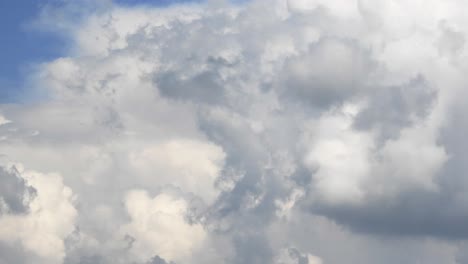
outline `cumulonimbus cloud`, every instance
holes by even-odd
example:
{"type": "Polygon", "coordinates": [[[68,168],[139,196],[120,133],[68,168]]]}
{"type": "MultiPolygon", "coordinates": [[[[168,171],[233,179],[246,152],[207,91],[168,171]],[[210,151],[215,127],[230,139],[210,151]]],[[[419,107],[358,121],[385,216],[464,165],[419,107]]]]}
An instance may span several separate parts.
{"type": "Polygon", "coordinates": [[[25,173],[4,169],[0,171],[0,240],[0,252],[16,252],[9,258],[0,256],[0,263],[25,260],[36,263],[382,263],[425,261],[429,263],[464,263],[463,246],[468,237],[466,199],[466,102],[466,62],[465,35],[468,31],[463,1],[414,1],[386,0],[372,1],[258,0],[238,5],[217,1],[161,7],[127,7],[101,2],[95,12],[87,12],[78,20],[70,18],[71,4],[45,8],[40,25],[65,37],[71,43],[68,55],[39,65],[31,78],[48,99],[24,105],[0,105],[0,153],[4,161],[22,163],[25,173]],[[27,170],[41,171],[30,175],[27,170]]]}

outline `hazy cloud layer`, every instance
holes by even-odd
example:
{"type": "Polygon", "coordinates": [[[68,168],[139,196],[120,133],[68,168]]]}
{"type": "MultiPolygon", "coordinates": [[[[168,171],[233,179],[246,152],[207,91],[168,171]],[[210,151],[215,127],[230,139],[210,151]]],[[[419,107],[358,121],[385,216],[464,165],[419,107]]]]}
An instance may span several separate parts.
{"type": "Polygon", "coordinates": [[[364,263],[467,263],[466,244],[468,237],[467,123],[466,88],[467,55],[464,36],[468,33],[465,1],[335,0],[258,0],[239,5],[218,1],[162,7],[122,7],[107,1],[83,1],[81,7],[66,1],[46,6],[37,24],[43,29],[63,35],[70,44],[69,55],[37,66],[30,77],[46,99],[32,103],[0,105],[0,257],[0,263],[128,264],[235,263],[319,264],[364,263]]]}

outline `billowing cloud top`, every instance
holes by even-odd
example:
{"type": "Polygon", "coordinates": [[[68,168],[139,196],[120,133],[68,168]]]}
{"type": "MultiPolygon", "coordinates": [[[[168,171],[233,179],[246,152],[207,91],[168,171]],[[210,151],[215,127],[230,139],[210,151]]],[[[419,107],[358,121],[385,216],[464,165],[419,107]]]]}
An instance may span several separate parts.
{"type": "Polygon", "coordinates": [[[28,104],[0,104],[0,264],[21,263],[73,264],[254,263],[264,264],[401,263],[467,263],[468,215],[467,109],[466,74],[468,70],[466,1],[340,0],[258,0],[239,5],[218,1],[162,7],[125,7],[100,1],[98,9],[66,2],[58,6],[46,6],[37,25],[66,37],[70,44],[69,55],[37,66],[29,77],[46,99],[28,104]],[[80,19],[76,18],[77,7],[85,11],[80,19]]]}

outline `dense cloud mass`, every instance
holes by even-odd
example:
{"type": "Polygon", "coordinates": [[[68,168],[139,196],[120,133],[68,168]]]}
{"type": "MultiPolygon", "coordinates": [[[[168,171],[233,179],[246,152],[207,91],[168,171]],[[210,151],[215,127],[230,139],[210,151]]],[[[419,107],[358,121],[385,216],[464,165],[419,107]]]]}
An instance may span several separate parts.
{"type": "Polygon", "coordinates": [[[468,145],[467,90],[468,52],[464,45],[468,22],[465,0],[255,0],[241,4],[215,0],[197,4],[128,7],[103,1],[46,5],[36,25],[61,36],[70,44],[68,55],[36,66],[29,80],[43,96],[33,103],[0,104],[0,263],[97,264],[146,264],[219,263],[234,264],[449,263],[468,264],[467,244],[468,234],[468,145]]]}

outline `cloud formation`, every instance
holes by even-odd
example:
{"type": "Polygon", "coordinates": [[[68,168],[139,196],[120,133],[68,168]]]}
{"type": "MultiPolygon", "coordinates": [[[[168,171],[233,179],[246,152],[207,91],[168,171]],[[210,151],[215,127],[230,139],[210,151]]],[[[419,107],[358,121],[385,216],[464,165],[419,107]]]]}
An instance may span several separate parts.
{"type": "Polygon", "coordinates": [[[105,1],[83,3],[85,12],[77,18],[78,7],[68,2],[45,7],[39,25],[64,36],[70,43],[69,55],[37,66],[31,77],[47,98],[32,104],[0,104],[0,156],[6,165],[0,168],[0,249],[0,263],[33,263],[98,264],[230,263],[326,264],[333,263],[466,263],[465,244],[468,234],[466,139],[466,61],[465,36],[468,32],[464,1],[342,0],[256,0],[240,5],[219,1],[163,7],[121,6],[105,1]]]}

